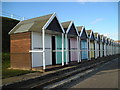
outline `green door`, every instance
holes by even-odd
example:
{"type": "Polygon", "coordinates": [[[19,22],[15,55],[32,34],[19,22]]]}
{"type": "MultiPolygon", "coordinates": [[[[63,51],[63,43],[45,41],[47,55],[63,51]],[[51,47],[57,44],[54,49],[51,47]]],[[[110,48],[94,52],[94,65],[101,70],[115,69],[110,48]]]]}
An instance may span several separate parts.
{"type": "MultiPolygon", "coordinates": [[[[56,50],[60,50],[61,51],[56,51],[56,64],[62,64],[62,35],[56,35],[56,50]]],[[[66,52],[64,50],[64,62],[66,62],[66,52]]],[[[65,50],[65,46],[66,44],[64,39],[64,41],[64,48],[65,50]]]]}
{"type": "MultiPolygon", "coordinates": [[[[66,50],[66,40],[64,38],[64,50],[66,50]]],[[[66,51],[64,51],[64,62],[66,62],[66,51]]]]}
{"type": "MultiPolygon", "coordinates": [[[[56,50],[62,50],[62,35],[56,35],[56,50]]],[[[56,64],[61,64],[62,62],[62,51],[56,51],[56,64]]]]}

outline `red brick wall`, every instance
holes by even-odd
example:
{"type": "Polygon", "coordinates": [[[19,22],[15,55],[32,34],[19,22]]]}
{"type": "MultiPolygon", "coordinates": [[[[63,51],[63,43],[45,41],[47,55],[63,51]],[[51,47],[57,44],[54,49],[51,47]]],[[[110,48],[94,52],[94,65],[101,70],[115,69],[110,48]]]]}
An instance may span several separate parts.
{"type": "Polygon", "coordinates": [[[22,33],[14,34],[10,35],[10,52],[11,58],[10,56],[11,64],[11,68],[22,69],[31,69],[31,53],[30,55],[29,51],[31,48],[31,33],[29,32],[24,32],[26,33],[22,33]]]}

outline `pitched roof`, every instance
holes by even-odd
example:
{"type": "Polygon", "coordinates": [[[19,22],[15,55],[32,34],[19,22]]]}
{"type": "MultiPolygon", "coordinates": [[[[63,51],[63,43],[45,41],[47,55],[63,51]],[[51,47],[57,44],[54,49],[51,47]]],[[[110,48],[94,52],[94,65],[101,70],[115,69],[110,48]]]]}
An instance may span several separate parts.
{"type": "Polygon", "coordinates": [[[10,34],[24,32],[31,31],[35,31],[40,32],[40,29],[41,31],[43,27],[52,16],[54,14],[48,14],[50,15],[46,15],[39,17],[34,18],[27,20],[22,21],[17,24],[9,33],[10,34]]]}
{"type": "Polygon", "coordinates": [[[97,39],[98,34],[96,31],[94,34],[94,35],[97,39]]]}
{"type": "Polygon", "coordinates": [[[77,30],[75,25],[73,21],[69,21],[61,23],[66,33],[68,33],[68,35],[76,35],[74,34],[79,35],[78,30],[77,30]],[[75,30],[75,31],[74,32],[74,30],[75,30]]]}
{"type": "Polygon", "coordinates": [[[64,29],[67,30],[69,26],[72,21],[69,21],[61,23],[64,29]]]}
{"type": "Polygon", "coordinates": [[[103,37],[103,35],[100,35],[101,40],[103,37]]]}
{"type": "Polygon", "coordinates": [[[82,29],[84,26],[78,26],[76,27],[79,33],[80,33],[82,29]]]}
{"type": "Polygon", "coordinates": [[[93,31],[91,30],[86,30],[88,35],[91,35],[89,34],[93,31]]]}

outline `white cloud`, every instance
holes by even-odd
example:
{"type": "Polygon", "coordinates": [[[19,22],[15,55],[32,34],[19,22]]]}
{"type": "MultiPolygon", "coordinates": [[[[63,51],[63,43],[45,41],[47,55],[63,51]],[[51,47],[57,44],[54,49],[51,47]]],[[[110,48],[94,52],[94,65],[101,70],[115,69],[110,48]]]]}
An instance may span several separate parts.
{"type": "Polygon", "coordinates": [[[98,18],[96,19],[89,24],[93,24],[92,25],[104,20],[103,18],[98,18]]]}

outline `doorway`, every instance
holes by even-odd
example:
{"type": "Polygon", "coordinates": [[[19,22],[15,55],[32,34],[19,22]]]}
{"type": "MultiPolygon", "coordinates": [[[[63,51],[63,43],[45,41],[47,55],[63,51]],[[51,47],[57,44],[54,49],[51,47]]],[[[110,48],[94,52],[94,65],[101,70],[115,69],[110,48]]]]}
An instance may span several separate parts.
{"type": "Polygon", "coordinates": [[[100,56],[100,42],[99,44],[99,58],[100,56]]]}
{"type": "Polygon", "coordinates": [[[70,48],[70,39],[68,39],[68,44],[69,56],[69,62],[71,62],[71,54],[70,51],[71,53],[70,48]]]}
{"type": "Polygon", "coordinates": [[[55,51],[54,51],[56,46],[55,45],[55,36],[52,36],[52,65],[56,65],[56,56],[55,53],[56,55],[55,51]]]}

